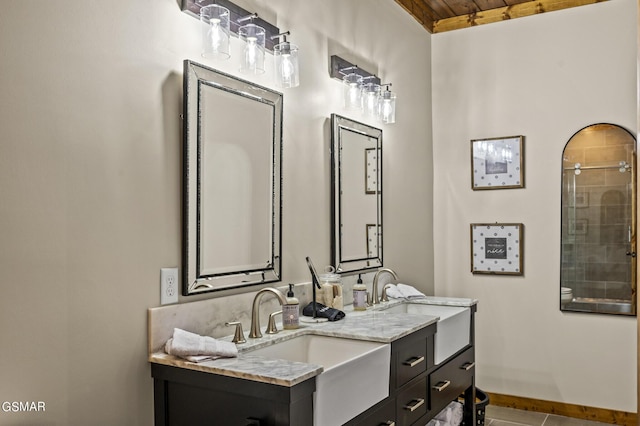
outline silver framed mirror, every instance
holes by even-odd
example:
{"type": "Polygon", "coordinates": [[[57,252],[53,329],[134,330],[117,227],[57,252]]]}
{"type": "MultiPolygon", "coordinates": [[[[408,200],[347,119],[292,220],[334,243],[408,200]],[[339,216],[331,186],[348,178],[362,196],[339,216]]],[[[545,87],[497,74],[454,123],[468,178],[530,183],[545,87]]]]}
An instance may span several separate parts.
{"type": "Polygon", "coordinates": [[[332,125],[331,161],[332,165],[332,260],[338,273],[353,273],[383,267],[382,184],[382,130],[332,113],[331,117],[332,125]]]}
{"type": "Polygon", "coordinates": [[[183,194],[183,294],[187,295],[257,285],[281,280],[281,212],[282,106],[283,98],[282,94],[185,59],[184,64],[184,139],[183,165],[184,169],[183,194]]]}

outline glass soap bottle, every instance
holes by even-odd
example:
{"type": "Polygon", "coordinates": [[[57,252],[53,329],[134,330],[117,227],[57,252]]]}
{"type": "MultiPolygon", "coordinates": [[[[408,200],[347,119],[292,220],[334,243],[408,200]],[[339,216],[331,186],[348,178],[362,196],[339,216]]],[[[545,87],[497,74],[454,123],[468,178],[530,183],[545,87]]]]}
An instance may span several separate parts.
{"type": "Polygon", "coordinates": [[[366,286],[363,284],[360,273],[357,282],[353,287],[353,309],[356,311],[361,311],[366,310],[367,304],[367,293],[366,286]]]}
{"type": "Polygon", "coordinates": [[[283,329],[295,329],[299,328],[299,303],[298,299],[294,295],[293,288],[294,284],[289,284],[289,290],[287,293],[287,303],[282,307],[283,325],[283,329]]]}

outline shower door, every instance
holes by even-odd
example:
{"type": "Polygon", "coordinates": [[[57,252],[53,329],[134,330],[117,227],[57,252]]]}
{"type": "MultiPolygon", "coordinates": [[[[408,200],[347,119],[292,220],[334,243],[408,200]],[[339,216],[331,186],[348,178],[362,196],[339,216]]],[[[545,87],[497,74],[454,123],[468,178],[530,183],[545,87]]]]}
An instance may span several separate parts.
{"type": "Polygon", "coordinates": [[[636,269],[635,212],[636,207],[635,184],[635,138],[623,128],[609,124],[597,124],[582,129],[569,140],[563,152],[562,197],[561,291],[560,304],[562,310],[611,314],[636,315],[636,269]]]}

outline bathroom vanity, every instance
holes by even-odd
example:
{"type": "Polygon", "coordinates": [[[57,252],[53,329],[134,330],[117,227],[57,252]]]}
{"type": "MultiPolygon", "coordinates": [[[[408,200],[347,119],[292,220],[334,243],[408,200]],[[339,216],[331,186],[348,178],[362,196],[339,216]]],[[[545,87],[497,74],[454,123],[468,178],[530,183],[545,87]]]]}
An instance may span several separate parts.
{"type": "MultiPolygon", "coordinates": [[[[154,381],[155,425],[192,425],[217,423],[228,425],[321,425],[337,424],[358,425],[424,425],[450,403],[462,395],[465,400],[464,411],[465,425],[475,425],[474,313],[477,301],[469,299],[427,298],[410,304],[393,301],[362,312],[352,312],[346,307],[347,317],[339,322],[308,325],[296,330],[287,330],[239,345],[239,358],[215,360],[196,364],[168,355],[157,349],[158,343],[150,336],[150,354],[151,370],[154,381]],[[285,356],[281,359],[271,351],[286,342],[311,336],[323,338],[330,343],[344,341],[348,346],[371,345],[361,350],[362,355],[344,355],[356,359],[387,351],[387,358],[368,358],[361,364],[336,361],[337,366],[328,368],[314,363],[315,359],[303,362],[285,356]],[[453,339],[454,347],[436,333],[458,334],[451,326],[454,321],[464,321],[465,337],[453,339]],[[330,384],[339,377],[346,377],[351,381],[327,392],[321,379],[331,377],[330,384]],[[351,404],[362,404],[344,420],[331,416],[349,409],[351,404]],[[332,395],[351,385],[357,387],[327,403],[323,395],[332,395]],[[382,382],[384,393],[373,393],[369,402],[358,400],[363,398],[382,382]],[[376,366],[362,376],[350,377],[368,365],[376,366]],[[449,307],[456,315],[430,315],[425,312],[445,312],[449,307]],[[321,409],[328,417],[318,417],[314,410],[321,409]],[[337,376],[329,376],[330,371],[338,371],[337,376]],[[379,364],[381,359],[389,365],[379,364]]],[[[326,353],[347,353],[338,346],[334,348],[323,342],[326,353]]]]}

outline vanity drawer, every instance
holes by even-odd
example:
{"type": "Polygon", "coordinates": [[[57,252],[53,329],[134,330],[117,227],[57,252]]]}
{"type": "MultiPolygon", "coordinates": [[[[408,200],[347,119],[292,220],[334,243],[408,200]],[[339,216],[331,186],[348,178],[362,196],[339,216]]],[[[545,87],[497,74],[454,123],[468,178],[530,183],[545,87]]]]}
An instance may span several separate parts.
{"type": "Polygon", "coordinates": [[[396,402],[396,417],[398,421],[398,426],[410,425],[427,413],[428,409],[427,390],[427,378],[426,376],[409,385],[397,395],[396,402]]]}
{"type": "Polygon", "coordinates": [[[345,426],[350,426],[354,425],[361,426],[399,425],[396,421],[396,413],[395,398],[388,398],[367,411],[366,414],[359,416],[345,424],[345,426]]]}
{"type": "Polygon", "coordinates": [[[408,340],[398,347],[396,359],[396,387],[399,388],[412,379],[427,370],[430,358],[428,354],[428,340],[423,338],[408,340]]]}
{"type": "Polygon", "coordinates": [[[475,370],[474,353],[473,348],[470,348],[465,351],[445,364],[430,375],[430,384],[429,391],[430,395],[431,409],[438,412],[445,407],[450,402],[455,399],[473,384],[473,378],[475,370]]]}

